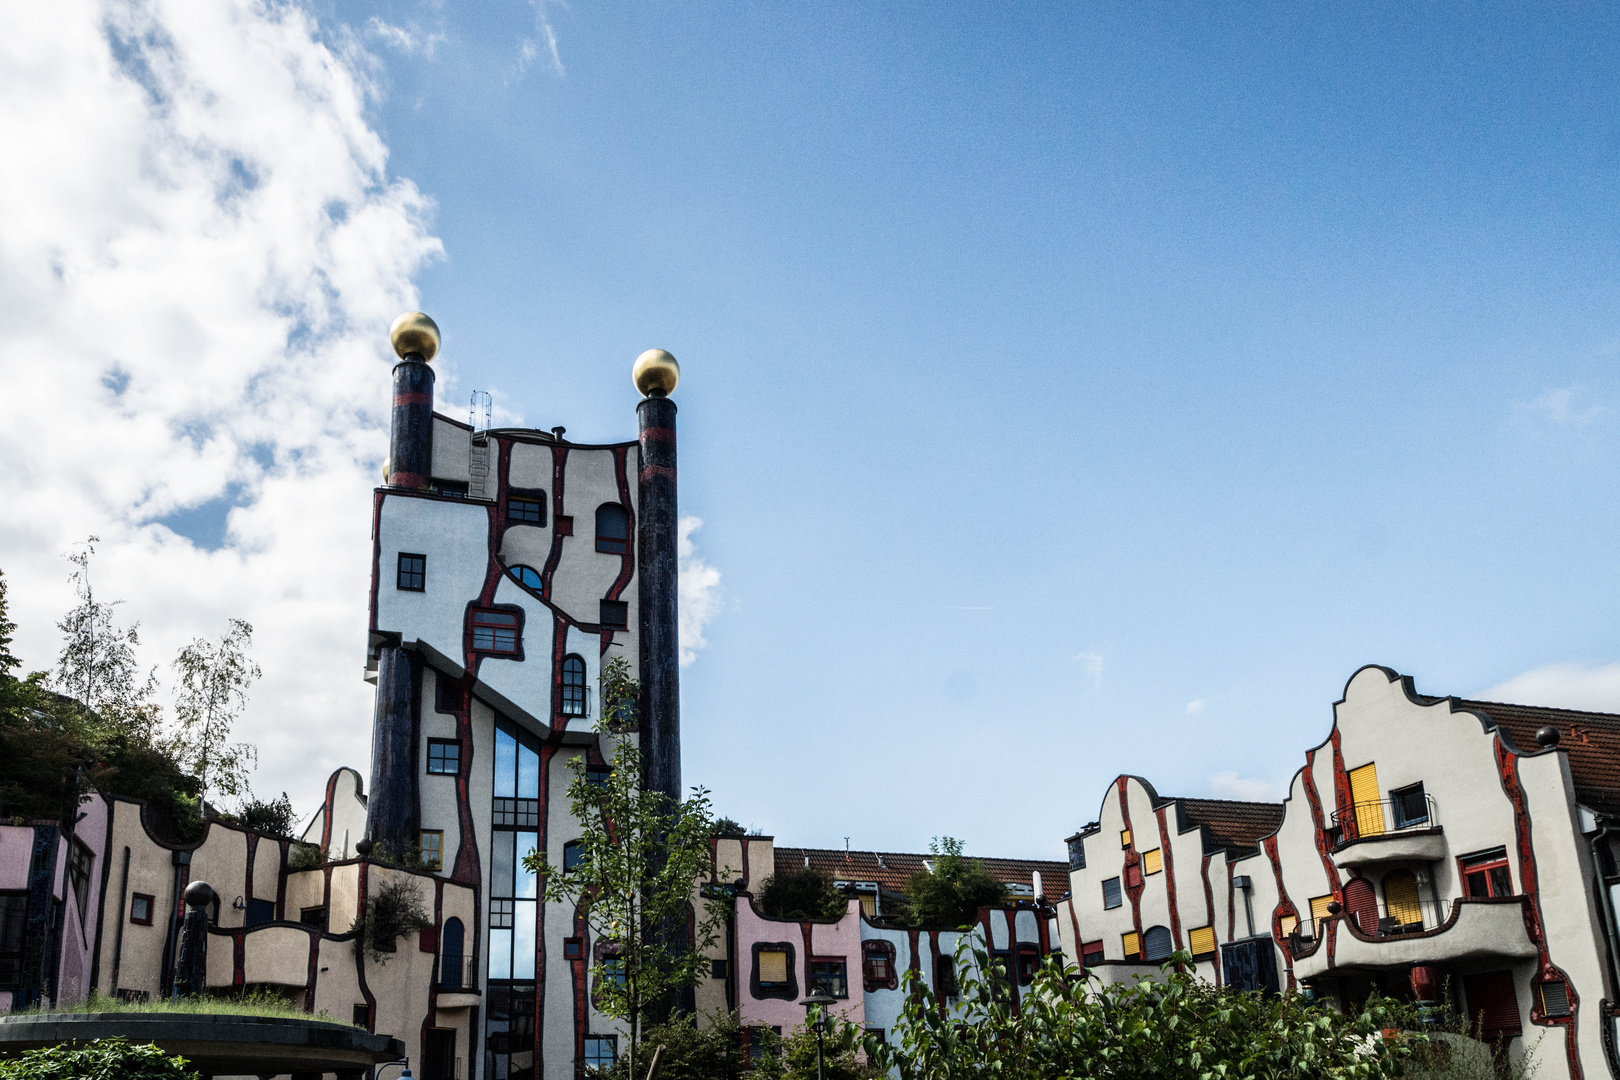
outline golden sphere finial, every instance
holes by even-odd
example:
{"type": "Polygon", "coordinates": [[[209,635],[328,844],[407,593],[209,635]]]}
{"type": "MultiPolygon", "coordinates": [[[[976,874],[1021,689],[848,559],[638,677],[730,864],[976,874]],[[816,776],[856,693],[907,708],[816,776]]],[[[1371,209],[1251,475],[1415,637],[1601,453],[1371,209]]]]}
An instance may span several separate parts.
{"type": "Polygon", "coordinates": [[[391,326],[389,334],[391,343],[397,355],[402,358],[412,354],[418,355],[425,361],[431,361],[437,353],[440,343],[440,331],[433,319],[419,311],[409,311],[398,316],[391,326]]]}
{"type": "Polygon", "coordinates": [[[679,380],[680,370],[676,359],[668,352],[661,349],[650,349],[641,353],[634,363],[632,374],[634,385],[645,396],[666,396],[673,392],[679,380]]]}

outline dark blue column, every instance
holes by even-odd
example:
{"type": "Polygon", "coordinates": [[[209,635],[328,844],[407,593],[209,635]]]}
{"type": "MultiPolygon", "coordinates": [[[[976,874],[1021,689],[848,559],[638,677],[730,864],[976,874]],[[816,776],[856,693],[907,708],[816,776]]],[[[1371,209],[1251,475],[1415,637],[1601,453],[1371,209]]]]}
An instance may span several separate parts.
{"type": "Polygon", "coordinates": [[[417,658],[396,645],[379,648],[373,736],[371,781],[367,802],[367,837],[374,842],[387,842],[392,856],[398,858],[410,846],[419,842],[418,827],[419,812],[416,769],[417,690],[420,685],[417,658]]]}
{"type": "Polygon", "coordinates": [[[682,795],[680,747],[676,459],[676,405],[659,393],[645,398],[638,406],[640,455],[638,486],[637,572],[639,584],[639,677],[641,682],[640,739],[647,770],[646,786],[679,801],[682,795]]]}
{"type": "Polygon", "coordinates": [[[431,475],[433,395],[435,376],[429,364],[414,352],[400,361],[393,370],[393,384],[389,486],[423,489],[428,487],[431,475]]]}

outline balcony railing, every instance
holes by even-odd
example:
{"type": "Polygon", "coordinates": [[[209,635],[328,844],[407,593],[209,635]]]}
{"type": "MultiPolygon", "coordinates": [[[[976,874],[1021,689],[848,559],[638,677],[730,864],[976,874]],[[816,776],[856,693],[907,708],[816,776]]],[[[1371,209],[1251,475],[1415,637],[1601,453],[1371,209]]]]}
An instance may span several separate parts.
{"type": "Polygon", "coordinates": [[[437,988],[441,991],[478,992],[478,969],[475,956],[441,956],[437,988]]]}
{"type": "MultiPolygon", "coordinates": [[[[1423,901],[1396,904],[1393,909],[1381,903],[1376,915],[1369,913],[1359,916],[1347,911],[1335,917],[1343,923],[1355,919],[1355,924],[1364,936],[1377,938],[1397,936],[1436,929],[1450,917],[1456,900],[1439,902],[1423,901]]],[[[1321,926],[1317,920],[1303,919],[1289,937],[1308,949],[1320,934],[1321,926]]]]}
{"type": "Polygon", "coordinates": [[[1387,799],[1355,803],[1348,811],[1335,810],[1331,816],[1331,826],[1337,835],[1336,847],[1377,836],[1414,830],[1434,828],[1438,823],[1437,807],[1433,797],[1425,793],[1414,792],[1408,795],[1387,799]]]}

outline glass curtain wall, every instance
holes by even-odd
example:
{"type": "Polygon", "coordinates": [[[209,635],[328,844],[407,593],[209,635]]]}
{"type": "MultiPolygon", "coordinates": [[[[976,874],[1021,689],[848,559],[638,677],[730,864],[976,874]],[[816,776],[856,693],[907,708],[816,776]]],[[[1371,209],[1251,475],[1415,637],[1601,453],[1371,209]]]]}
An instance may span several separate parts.
{"type": "Polygon", "coordinates": [[[536,875],[522,868],[523,857],[537,847],[541,812],[538,741],[505,720],[498,719],[495,736],[491,869],[489,896],[488,1003],[488,1060],[486,1076],[493,1080],[535,1080],[535,1065],[536,935],[538,900],[536,875]]]}

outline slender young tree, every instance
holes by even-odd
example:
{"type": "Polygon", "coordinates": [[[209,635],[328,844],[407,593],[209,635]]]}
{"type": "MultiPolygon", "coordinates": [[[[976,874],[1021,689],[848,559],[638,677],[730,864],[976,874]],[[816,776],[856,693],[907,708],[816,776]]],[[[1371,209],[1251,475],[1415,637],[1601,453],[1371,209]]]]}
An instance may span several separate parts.
{"type": "Polygon", "coordinates": [[[247,772],[257,763],[257,750],[251,743],[230,743],[233,725],[246,708],[248,687],[262,672],[246,653],[252,638],[252,626],[243,620],[230,619],[226,635],[216,644],[197,638],[179,652],[174,665],[178,678],[175,706],[176,725],[172,740],[175,759],[200,780],[205,801],[210,791],[235,798],[248,794],[247,772]]]}
{"type": "Polygon", "coordinates": [[[551,865],[542,852],[530,851],[523,866],[542,876],[546,901],[580,906],[594,937],[611,948],[590,969],[599,989],[592,994],[600,1009],[629,1025],[628,1075],[636,1076],[635,1052],[649,1012],[677,992],[696,985],[704,973],[707,955],[725,924],[723,904],[694,904],[695,887],[707,876],[713,819],[707,790],[695,787],[689,799],[677,804],[662,793],[643,788],[643,756],[627,734],[635,729],[639,684],[628,676],[628,664],[620,657],[607,663],[601,679],[603,706],[598,731],[605,744],[616,744],[608,780],[591,780],[583,754],[569,761],[572,780],[568,792],[572,813],[583,828],[581,857],[571,868],[551,865]]]}
{"type": "Polygon", "coordinates": [[[91,535],[79,548],[65,556],[75,569],[69,574],[77,602],[57,625],[65,637],[53,677],[54,689],[77,700],[107,735],[125,735],[147,744],[154,738],[159,712],[152,699],[157,687],[155,674],[149,671],[143,680],[134,650],[139,643],[139,623],[120,628],[114,621],[114,609],[124,601],[101,602],[96,598],[89,570],[99,538],[91,535]]]}

